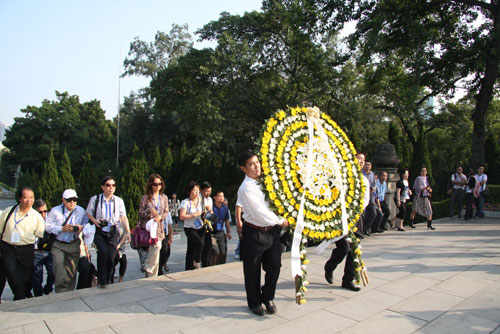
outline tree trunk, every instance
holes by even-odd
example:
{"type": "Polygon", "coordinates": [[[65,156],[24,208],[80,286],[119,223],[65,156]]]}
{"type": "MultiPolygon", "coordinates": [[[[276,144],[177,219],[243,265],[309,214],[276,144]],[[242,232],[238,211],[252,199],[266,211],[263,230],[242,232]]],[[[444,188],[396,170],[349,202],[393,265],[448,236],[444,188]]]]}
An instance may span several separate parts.
{"type": "Polygon", "coordinates": [[[472,151],[471,166],[476,168],[480,165],[484,164],[485,158],[485,151],[484,146],[486,138],[486,123],[485,125],[487,111],[491,100],[493,96],[493,90],[499,75],[500,57],[500,2],[494,6],[493,13],[494,18],[493,23],[491,46],[486,58],[485,69],[479,93],[476,99],[476,104],[475,109],[472,115],[473,127],[473,134],[472,151]]]}

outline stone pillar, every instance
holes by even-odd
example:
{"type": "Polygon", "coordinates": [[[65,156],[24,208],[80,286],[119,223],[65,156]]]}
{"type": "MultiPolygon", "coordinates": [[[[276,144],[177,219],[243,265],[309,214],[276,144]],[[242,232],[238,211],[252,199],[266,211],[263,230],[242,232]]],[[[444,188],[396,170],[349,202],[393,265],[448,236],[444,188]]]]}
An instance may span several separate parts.
{"type": "Polygon", "coordinates": [[[383,171],[387,172],[388,176],[387,181],[388,189],[385,198],[385,200],[389,207],[391,211],[389,219],[392,219],[397,213],[397,208],[393,200],[395,192],[396,186],[396,182],[400,180],[398,172],[397,167],[400,162],[400,159],[396,153],[395,146],[388,142],[379,145],[377,151],[371,159],[367,159],[372,161],[373,169],[374,173],[378,174],[378,172],[383,171]]]}

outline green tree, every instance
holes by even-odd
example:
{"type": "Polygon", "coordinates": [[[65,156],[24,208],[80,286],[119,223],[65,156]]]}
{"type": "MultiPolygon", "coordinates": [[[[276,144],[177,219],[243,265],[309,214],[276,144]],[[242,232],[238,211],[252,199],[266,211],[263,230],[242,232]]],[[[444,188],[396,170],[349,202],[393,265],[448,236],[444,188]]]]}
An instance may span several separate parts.
{"type": "MultiPolygon", "coordinates": [[[[381,66],[385,65],[384,60],[393,55],[404,60],[404,67],[407,73],[413,74],[425,91],[423,98],[443,94],[451,96],[459,85],[466,81],[469,92],[475,95],[475,106],[471,116],[474,124],[471,164],[476,165],[483,163],[485,158],[484,144],[486,137],[486,118],[489,105],[494,95],[494,88],[498,82],[500,66],[500,1],[455,0],[451,1],[427,0],[361,0],[352,2],[357,11],[347,19],[358,19],[356,31],[351,38],[352,46],[361,45],[364,59],[376,60],[381,59],[381,66]]],[[[331,1],[319,1],[319,5],[328,6],[331,1]]],[[[329,6],[329,10],[336,9],[329,6]]]]}
{"type": "MultiPolygon", "coordinates": [[[[25,116],[15,118],[15,122],[10,129],[6,131],[6,138],[3,143],[9,150],[5,157],[5,162],[16,166],[20,164],[23,172],[31,169],[40,175],[43,169],[43,164],[49,157],[51,149],[56,160],[61,161],[65,147],[69,155],[69,160],[73,162],[80,161],[80,157],[88,150],[99,163],[108,167],[113,164],[115,142],[114,135],[115,128],[111,121],[105,120],[105,112],[101,109],[99,101],[94,100],[89,102],[80,103],[78,96],[71,96],[67,93],[56,92],[56,101],[43,100],[41,107],[29,106],[21,111],[25,116]]],[[[79,174],[81,165],[77,163],[71,166],[75,176],[79,174]]]]}
{"type": "Polygon", "coordinates": [[[145,192],[147,174],[149,169],[143,152],[136,146],[135,147],[129,160],[125,165],[123,169],[122,183],[121,187],[122,191],[122,196],[125,203],[128,203],[127,212],[128,210],[128,217],[132,226],[134,226],[138,220],[138,210],[141,198],[145,192]]]}
{"type": "Polygon", "coordinates": [[[134,41],[130,45],[130,49],[127,57],[124,61],[124,71],[123,76],[132,75],[139,75],[148,77],[152,79],[155,78],[158,72],[172,64],[181,56],[193,45],[192,38],[188,31],[188,24],[181,25],[173,24],[170,32],[168,35],[162,32],[158,31],[155,36],[155,41],[148,43],[139,39],[139,37],[135,37],[134,41]]]}
{"type": "Polygon", "coordinates": [[[71,173],[71,163],[68,155],[66,149],[64,149],[64,150],[61,161],[60,162],[60,169],[59,167],[60,173],[60,177],[61,181],[62,189],[75,189],[75,182],[72,174],[71,173]]]}
{"type": "Polygon", "coordinates": [[[424,165],[427,169],[427,175],[429,182],[433,187],[434,183],[433,174],[431,163],[428,146],[427,142],[426,133],[425,133],[419,137],[415,146],[414,151],[412,157],[410,169],[411,180],[413,180],[420,175],[420,170],[424,165]]]}
{"type": "Polygon", "coordinates": [[[500,184],[500,178],[497,171],[500,171],[500,150],[498,142],[498,137],[494,133],[490,132],[487,137],[485,145],[486,162],[487,170],[491,172],[488,175],[488,183],[493,184],[500,184]]]}
{"type": "Polygon", "coordinates": [[[157,173],[159,174],[163,177],[165,177],[165,175],[161,175],[162,174],[163,174],[162,162],[160,150],[158,145],[157,145],[154,150],[151,159],[151,168],[153,173],[157,173]]]}
{"type": "Polygon", "coordinates": [[[50,152],[49,157],[44,164],[42,175],[39,185],[39,198],[42,198],[46,200],[47,204],[51,207],[58,205],[61,201],[62,191],[63,191],[57,168],[57,164],[54,157],[53,151],[51,148],[50,152]]]}
{"type": "Polygon", "coordinates": [[[84,205],[89,201],[91,197],[97,194],[100,190],[99,186],[99,182],[96,171],[93,166],[92,158],[90,153],[86,152],[83,157],[83,161],[81,170],[78,179],[78,186],[77,186],[79,198],[79,202],[84,205]]]}
{"type": "Polygon", "coordinates": [[[161,166],[162,164],[162,175],[165,179],[170,181],[170,177],[174,161],[172,151],[170,147],[166,146],[165,149],[163,156],[161,166]]]}

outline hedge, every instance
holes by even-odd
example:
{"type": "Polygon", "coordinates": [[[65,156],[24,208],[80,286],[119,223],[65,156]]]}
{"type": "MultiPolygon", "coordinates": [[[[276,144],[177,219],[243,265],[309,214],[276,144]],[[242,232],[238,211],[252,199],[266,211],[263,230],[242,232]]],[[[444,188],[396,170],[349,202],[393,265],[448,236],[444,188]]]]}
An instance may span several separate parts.
{"type": "Polygon", "coordinates": [[[489,190],[489,192],[486,202],[491,203],[500,203],[500,185],[487,185],[487,187],[489,190]]]}

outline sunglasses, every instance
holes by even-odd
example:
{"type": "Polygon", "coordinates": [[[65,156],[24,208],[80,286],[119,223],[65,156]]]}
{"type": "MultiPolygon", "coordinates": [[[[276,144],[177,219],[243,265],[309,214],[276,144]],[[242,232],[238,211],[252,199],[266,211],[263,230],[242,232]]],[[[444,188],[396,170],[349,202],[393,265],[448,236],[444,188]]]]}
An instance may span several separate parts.
{"type": "Polygon", "coordinates": [[[116,187],[116,184],[105,184],[106,187],[116,187]]]}
{"type": "Polygon", "coordinates": [[[38,211],[40,214],[45,213],[49,212],[47,211],[49,210],[38,210],[38,211]]]}
{"type": "Polygon", "coordinates": [[[66,198],[65,200],[68,202],[77,202],[77,198],[75,197],[71,197],[73,198],[66,198]]]}
{"type": "Polygon", "coordinates": [[[152,183],[152,186],[160,186],[163,184],[161,183],[152,183]]]}

